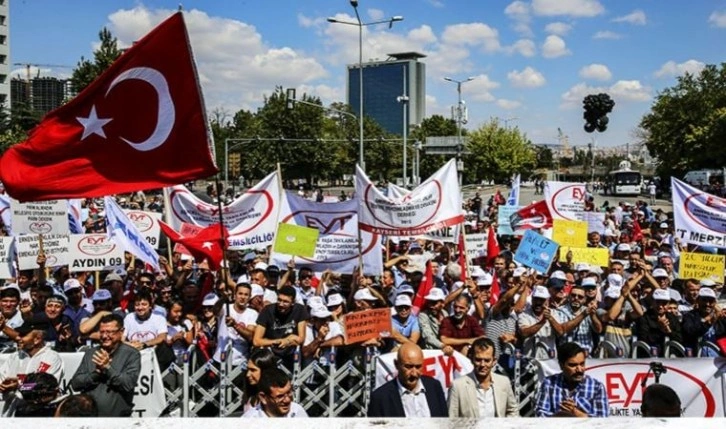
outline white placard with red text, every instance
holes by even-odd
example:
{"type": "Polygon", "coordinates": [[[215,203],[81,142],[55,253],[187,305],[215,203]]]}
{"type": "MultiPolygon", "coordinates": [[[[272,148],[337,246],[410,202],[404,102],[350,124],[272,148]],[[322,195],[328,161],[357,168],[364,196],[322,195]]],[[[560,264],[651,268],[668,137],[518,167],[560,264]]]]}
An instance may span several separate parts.
{"type": "Polygon", "coordinates": [[[159,247],[160,227],[157,221],[162,219],[162,214],[157,212],[153,212],[137,210],[131,210],[125,209],[124,212],[143,236],[146,241],[155,249],[158,251],[159,247]]]}
{"type": "Polygon", "coordinates": [[[547,181],[544,189],[545,200],[549,209],[553,219],[570,220],[584,220],[586,191],[586,185],[583,183],[578,183],[547,181]]]}
{"type": "MultiPolygon", "coordinates": [[[[447,356],[440,350],[423,350],[424,358],[422,374],[437,379],[441,384],[446,395],[447,394],[453,380],[469,373],[474,370],[470,360],[461,353],[456,352],[451,356],[447,356]]],[[[396,357],[396,353],[389,353],[378,356],[376,363],[375,384],[376,388],[391,380],[397,376],[397,370],[394,364],[396,357]]]]}
{"type": "Polygon", "coordinates": [[[675,233],[675,238],[680,238],[682,242],[703,246],[726,248],[726,199],[704,192],[672,177],[672,192],[675,233]]]}
{"type": "Polygon", "coordinates": [[[113,240],[103,233],[97,234],[74,234],[70,235],[69,250],[69,272],[80,272],[115,269],[124,266],[124,250],[113,240]]]}

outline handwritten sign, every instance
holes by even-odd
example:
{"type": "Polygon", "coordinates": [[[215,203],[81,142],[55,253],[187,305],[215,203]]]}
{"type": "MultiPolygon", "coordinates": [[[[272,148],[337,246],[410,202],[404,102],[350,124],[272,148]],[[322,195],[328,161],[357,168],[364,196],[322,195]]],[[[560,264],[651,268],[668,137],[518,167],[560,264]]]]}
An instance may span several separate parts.
{"type": "MultiPolygon", "coordinates": [[[[46,256],[46,267],[52,267],[68,264],[69,250],[69,235],[43,235],[43,249],[46,256]]],[[[19,269],[22,270],[38,268],[37,261],[37,256],[40,250],[39,236],[35,235],[20,235],[15,237],[16,239],[15,243],[19,269]]]]}
{"type": "Polygon", "coordinates": [[[718,255],[699,253],[682,252],[680,256],[679,271],[680,277],[684,279],[694,279],[698,280],[709,279],[717,283],[724,284],[724,279],[725,255],[718,255]]]}
{"type": "Polygon", "coordinates": [[[557,219],[554,219],[553,224],[553,234],[552,239],[560,245],[562,246],[581,247],[585,246],[587,242],[587,234],[588,222],[557,219]]]}
{"type": "Polygon", "coordinates": [[[352,312],[345,315],[344,322],[346,344],[354,344],[381,337],[389,337],[392,328],[391,323],[391,311],[388,307],[381,309],[377,309],[352,312]]]}
{"type": "Polygon", "coordinates": [[[566,260],[567,251],[572,251],[573,256],[572,261],[574,263],[584,263],[592,266],[607,267],[609,264],[609,251],[605,248],[593,248],[571,247],[561,247],[559,259],[562,261],[566,260]]]}
{"type": "Polygon", "coordinates": [[[14,237],[0,237],[0,279],[9,279],[16,276],[13,275],[12,263],[13,259],[11,249],[14,237]]]}
{"type": "Polygon", "coordinates": [[[486,256],[487,250],[488,233],[479,233],[477,234],[469,234],[465,236],[465,247],[467,255],[467,260],[470,261],[477,258],[486,256]]]}
{"type": "Polygon", "coordinates": [[[558,250],[558,244],[531,230],[527,230],[524,235],[520,244],[514,256],[514,260],[541,273],[547,272],[558,250]]]}

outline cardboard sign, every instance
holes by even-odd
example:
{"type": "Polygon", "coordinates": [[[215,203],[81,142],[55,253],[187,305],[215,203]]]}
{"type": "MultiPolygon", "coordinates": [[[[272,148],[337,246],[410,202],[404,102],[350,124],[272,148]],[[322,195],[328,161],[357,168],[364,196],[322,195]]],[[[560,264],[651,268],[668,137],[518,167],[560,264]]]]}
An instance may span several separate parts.
{"type": "Polygon", "coordinates": [[[390,308],[385,308],[381,309],[376,309],[353,312],[346,314],[344,320],[345,336],[346,344],[354,344],[381,337],[389,337],[392,328],[391,321],[391,312],[390,308]]]}
{"type": "Polygon", "coordinates": [[[125,208],[124,212],[136,227],[145,239],[154,249],[158,250],[159,248],[160,227],[158,221],[162,219],[162,213],[137,210],[126,210],[125,208]]]}
{"type": "Polygon", "coordinates": [[[559,260],[565,262],[568,251],[572,251],[573,256],[572,261],[574,263],[585,263],[592,266],[607,267],[609,266],[609,251],[605,248],[594,248],[572,247],[560,247],[559,260]]]}
{"type": "Polygon", "coordinates": [[[514,256],[514,260],[541,273],[547,273],[559,247],[557,243],[531,230],[527,230],[524,235],[514,256]]]}
{"type": "MultiPolygon", "coordinates": [[[[46,256],[46,266],[51,267],[68,264],[69,248],[69,235],[43,235],[43,249],[46,256]]],[[[19,269],[21,270],[38,268],[37,261],[37,257],[40,249],[39,236],[35,235],[20,235],[15,237],[15,245],[19,269]]]]}
{"type": "Polygon", "coordinates": [[[44,235],[49,234],[69,234],[68,208],[68,204],[66,200],[54,200],[35,202],[22,203],[12,200],[12,225],[14,234],[44,235]]]}
{"type": "Polygon", "coordinates": [[[725,260],[726,256],[700,253],[682,252],[680,256],[679,269],[679,274],[682,279],[695,279],[699,281],[705,279],[709,279],[720,284],[724,284],[724,276],[725,260]]]}
{"type": "Polygon", "coordinates": [[[479,233],[477,234],[469,234],[465,236],[465,247],[467,255],[467,260],[470,261],[477,258],[487,256],[487,247],[488,233],[479,233]]]}
{"type": "Polygon", "coordinates": [[[580,221],[571,221],[569,220],[553,219],[553,234],[552,239],[561,246],[582,247],[586,246],[587,242],[587,237],[588,223],[580,221]]]}
{"type": "Polygon", "coordinates": [[[70,235],[69,257],[70,261],[69,266],[69,272],[78,272],[102,270],[108,270],[124,266],[124,250],[112,240],[108,238],[106,234],[85,234],[75,235],[70,235]]]}
{"type": "MultiPolygon", "coordinates": [[[[498,209],[497,232],[498,235],[515,235],[515,231],[511,227],[511,222],[510,217],[515,213],[522,207],[518,206],[499,206],[498,209]]],[[[521,231],[520,231],[518,235],[521,235],[521,231]]]]}
{"type": "Polygon", "coordinates": [[[285,223],[280,223],[276,235],[274,246],[274,251],[278,253],[312,258],[314,256],[317,242],[320,233],[319,229],[285,223]]]}
{"type": "Polygon", "coordinates": [[[12,248],[14,237],[0,237],[0,279],[9,279],[15,277],[13,274],[13,259],[12,248]]]}

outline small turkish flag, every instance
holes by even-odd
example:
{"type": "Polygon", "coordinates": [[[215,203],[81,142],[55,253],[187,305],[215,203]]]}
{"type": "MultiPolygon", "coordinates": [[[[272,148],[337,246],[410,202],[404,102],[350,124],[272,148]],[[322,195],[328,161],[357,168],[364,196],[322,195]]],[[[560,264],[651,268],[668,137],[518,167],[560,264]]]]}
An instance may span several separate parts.
{"type": "Polygon", "coordinates": [[[215,270],[219,268],[223,259],[228,236],[228,231],[218,223],[213,224],[199,231],[193,236],[184,237],[173,229],[173,228],[162,221],[159,221],[161,229],[172,241],[182,244],[187,248],[194,258],[200,261],[206,258],[208,261],[211,269],[215,270]]]}
{"type": "Polygon", "coordinates": [[[497,239],[496,232],[492,226],[489,227],[487,242],[487,249],[486,266],[490,267],[494,264],[494,259],[498,256],[500,252],[500,248],[497,239]]]}
{"type": "Polygon", "coordinates": [[[529,229],[551,228],[553,224],[553,219],[545,200],[541,200],[522,208],[510,216],[510,224],[512,229],[516,231],[523,231],[529,229]]]}
{"type": "Polygon", "coordinates": [[[83,91],[65,105],[49,113],[31,133],[26,141],[10,148],[0,160],[0,178],[10,196],[21,201],[36,201],[66,198],[95,197],[167,186],[207,177],[217,172],[211,153],[205,109],[182,13],[178,12],[158,26],[132,46],[83,91]]]}

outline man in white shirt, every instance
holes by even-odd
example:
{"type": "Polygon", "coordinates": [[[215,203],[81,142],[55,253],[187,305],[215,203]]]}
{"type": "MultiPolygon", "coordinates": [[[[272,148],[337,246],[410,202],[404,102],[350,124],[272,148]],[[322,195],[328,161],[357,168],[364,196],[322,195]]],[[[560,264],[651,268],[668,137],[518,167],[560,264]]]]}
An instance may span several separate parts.
{"type": "Polygon", "coordinates": [[[259,393],[259,404],[246,412],[242,417],[245,418],[272,418],[279,417],[296,418],[294,417],[303,418],[308,417],[306,412],[300,404],[293,402],[293,398],[292,385],[289,377],[280,368],[270,368],[263,371],[258,385],[259,393]]]}
{"type": "Polygon", "coordinates": [[[241,366],[246,369],[247,365],[247,359],[249,356],[250,346],[256,327],[256,321],[258,317],[258,312],[248,307],[248,303],[252,292],[252,286],[247,283],[240,283],[236,285],[235,292],[234,305],[230,306],[226,305],[222,307],[222,318],[225,323],[221,323],[218,331],[217,346],[213,358],[215,362],[221,363],[221,355],[230,340],[232,344],[232,349],[230,357],[232,365],[237,366],[241,366]]]}
{"type": "Polygon", "coordinates": [[[168,330],[165,318],[157,314],[152,314],[153,304],[153,299],[150,293],[145,290],[141,290],[136,295],[134,301],[134,312],[127,315],[124,320],[124,339],[127,344],[139,350],[159,345],[166,340],[168,330]]]}
{"type": "MultiPolygon", "coordinates": [[[[5,321],[4,327],[15,329],[23,324],[23,320],[21,312],[18,307],[20,300],[20,290],[18,286],[14,284],[10,284],[0,288],[0,313],[5,321]]],[[[0,329],[0,349],[2,348],[14,346],[14,340],[11,338],[0,329]]]]}

